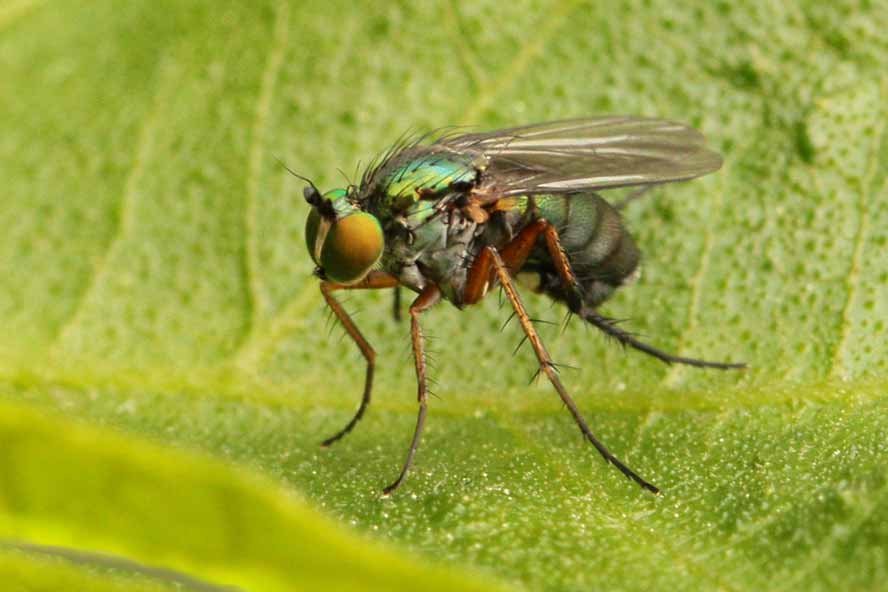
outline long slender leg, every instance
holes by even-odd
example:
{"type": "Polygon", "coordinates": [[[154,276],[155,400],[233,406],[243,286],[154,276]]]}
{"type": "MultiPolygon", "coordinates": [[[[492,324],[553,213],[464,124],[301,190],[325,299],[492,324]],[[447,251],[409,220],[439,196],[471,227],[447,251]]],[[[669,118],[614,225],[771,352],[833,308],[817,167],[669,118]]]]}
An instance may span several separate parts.
{"type": "Polygon", "coordinates": [[[556,372],[551,358],[534,327],[513,284],[506,266],[495,247],[488,247],[484,250],[488,252],[498,278],[517,315],[523,329],[536,354],[541,368],[569,410],[582,433],[606,460],[612,464],[626,476],[653,493],[659,493],[659,489],[638,475],[615,456],[594,436],[573,400],[569,395],[560,380],[556,372]]]}
{"type": "Polygon", "coordinates": [[[323,281],[320,285],[321,292],[326,302],[360,350],[367,363],[364,388],[361,403],[355,415],[344,428],[322,442],[321,446],[326,447],[339,440],[351,431],[362,417],[370,401],[375,362],[375,351],[354,323],[349,315],[331,293],[337,290],[373,289],[389,288],[397,285],[397,278],[381,272],[371,272],[365,279],[358,283],[350,285],[339,284],[323,281]]]}
{"type": "Polygon", "coordinates": [[[679,356],[662,351],[639,340],[629,333],[617,326],[614,320],[600,315],[595,311],[590,309],[585,309],[578,313],[582,318],[609,336],[614,338],[623,345],[631,347],[658,359],[668,364],[678,363],[697,367],[721,369],[746,369],[748,364],[742,363],[715,362],[679,356]]]}
{"type": "MultiPolygon", "coordinates": [[[[558,233],[554,226],[544,219],[538,219],[524,228],[517,236],[500,251],[501,257],[511,272],[517,272],[529,255],[540,235],[544,236],[548,252],[567,292],[568,305],[572,311],[622,344],[652,356],[668,364],[677,363],[699,367],[721,369],[746,369],[746,363],[714,362],[670,354],[643,342],[615,325],[613,321],[600,315],[596,311],[585,306],[580,287],[560,240],[558,233]]],[[[476,259],[470,271],[464,295],[464,304],[473,304],[481,299],[496,280],[492,259],[486,250],[482,250],[476,259]]]]}
{"type": "Polygon", "coordinates": [[[425,421],[427,409],[426,366],[423,335],[419,322],[420,314],[432,307],[441,299],[440,289],[435,284],[430,284],[414,301],[410,307],[409,311],[411,318],[411,335],[417,380],[417,397],[419,405],[417,420],[413,436],[404,465],[397,479],[383,490],[383,495],[389,495],[401,485],[410,468],[419,445],[425,421]]]}
{"type": "Polygon", "coordinates": [[[617,326],[613,320],[600,315],[594,310],[585,306],[579,286],[568,259],[561,245],[559,236],[555,228],[549,224],[544,231],[547,247],[551,258],[554,263],[564,285],[569,291],[569,304],[572,311],[608,335],[618,340],[622,345],[631,347],[646,354],[650,355],[668,364],[677,363],[700,367],[720,369],[743,369],[747,367],[745,363],[714,362],[670,354],[643,342],[617,326]]]}

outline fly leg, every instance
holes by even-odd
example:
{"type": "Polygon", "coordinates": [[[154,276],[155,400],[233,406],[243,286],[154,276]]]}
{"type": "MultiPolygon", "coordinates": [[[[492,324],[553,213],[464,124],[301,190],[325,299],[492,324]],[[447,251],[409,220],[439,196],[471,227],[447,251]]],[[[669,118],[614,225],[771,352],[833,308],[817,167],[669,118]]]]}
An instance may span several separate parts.
{"type": "Polygon", "coordinates": [[[668,364],[676,363],[700,367],[720,369],[744,369],[748,366],[744,363],[714,362],[674,355],[658,349],[639,340],[630,333],[617,326],[614,320],[602,316],[592,309],[585,306],[580,288],[564,250],[561,245],[558,233],[550,224],[544,231],[548,251],[565,287],[568,291],[568,305],[573,312],[609,336],[614,338],[624,346],[628,346],[658,359],[668,364]]]}
{"type": "Polygon", "coordinates": [[[402,469],[397,479],[383,490],[383,495],[387,496],[397,489],[403,481],[411,466],[421,438],[427,411],[426,365],[423,334],[419,322],[420,314],[432,307],[441,299],[441,292],[437,285],[431,283],[414,301],[410,307],[409,311],[411,319],[411,335],[417,381],[417,396],[419,408],[414,434],[402,469]]]}
{"type": "Polygon", "coordinates": [[[658,359],[668,364],[676,363],[704,368],[712,368],[725,370],[730,369],[747,369],[747,363],[713,362],[700,359],[678,356],[658,349],[639,340],[630,333],[622,329],[617,325],[615,320],[602,316],[594,310],[584,309],[578,313],[582,318],[609,336],[614,338],[621,344],[635,349],[658,359]]]}
{"type": "Polygon", "coordinates": [[[393,318],[396,322],[400,322],[402,318],[401,309],[401,291],[399,286],[397,286],[393,289],[393,293],[392,310],[393,318]]]}
{"type": "MultiPolygon", "coordinates": [[[[517,273],[524,264],[536,244],[538,238],[550,224],[543,219],[539,219],[526,226],[507,244],[500,251],[502,259],[507,262],[510,273],[517,273]]],[[[463,296],[463,303],[472,305],[482,299],[489,289],[496,282],[497,276],[489,254],[483,249],[474,262],[469,272],[463,296]]]]}
{"type": "Polygon", "coordinates": [[[341,304],[333,296],[332,292],[338,290],[371,289],[382,289],[398,286],[397,279],[385,273],[373,271],[363,280],[355,284],[348,285],[325,281],[321,282],[320,287],[321,292],[326,302],[360,350],[367,363],[363,396],[359,407],[355,415],[344,428],[322,442],[321,446],[326,447],[337,441],[350,432],[362,417],[370,401],[371,395],[376,352],[363,336],[341,304]]]}
{"type": "Polygon", "coordinates": [[[581,432],[606,460],[612,464],[626,476],[636,482],[643,488],[654,493],[659,493],[659,489],[638,475],[610,452],[595,436],[591,431],[576,405],[561,382],[555,370],[554,364],[550,356],[535,329],[514,286],[507,267],[497,250],[489,245],[482,253],[491,264],[497,277],[513,307],[528,340],[531,344],[538,359],[541,369],[545,374],[572,415],[581,432]]]}

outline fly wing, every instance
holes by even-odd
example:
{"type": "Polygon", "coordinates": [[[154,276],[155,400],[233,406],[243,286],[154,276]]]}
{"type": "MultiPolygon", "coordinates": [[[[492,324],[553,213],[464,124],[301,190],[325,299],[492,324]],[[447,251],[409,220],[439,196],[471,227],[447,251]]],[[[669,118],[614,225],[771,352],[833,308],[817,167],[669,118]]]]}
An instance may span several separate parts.
{"type": "Polygon", "coordinates": [[[505,196],[523,194],[562,193],[664,183],[691,179],[717,170],[723,164],[720,155],[706,148],[703,135],[689,126],[667,120],[619,116],[608,116],[557,121],[489,132],[441,138],[437,143],[453,150],[481,153],[487,161],[479,189],[505,196]]]}

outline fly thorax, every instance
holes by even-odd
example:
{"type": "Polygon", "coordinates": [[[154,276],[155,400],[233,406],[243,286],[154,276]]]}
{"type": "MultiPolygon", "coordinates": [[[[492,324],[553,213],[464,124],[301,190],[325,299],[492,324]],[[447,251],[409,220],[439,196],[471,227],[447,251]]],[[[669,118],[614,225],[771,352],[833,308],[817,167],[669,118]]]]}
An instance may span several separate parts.
{"type": "Polygon", "coordinates": [[[446,299],[456,303],[465,283],[469,248],[475,236],[477,225],[457,210],[439,208],[440,201],[419,201],[399,215],[392,217],[386,224],[386,248],[382,260],[382,269],[396,276],[405,285],[415,290],[423,290],[430,281],[439,285],[446,299]]]}
{"type": "Polygon", "coordinates": [[[412,229],[413,241],[407,248],[408,257],[412,259],[425,278],[434,282],[440,287],[445,298],[457,305],[461,304],[461,299],[471,261],[470,253],[479,230],[478,224],[466,216],[460,210],[454,209],[442,212],[420,224],[415,224],[412,229]]]}
{"type": "Polygon", "coordinates": [[[431,196],[441,197],[453,187],[462,184],[475,183],[479,173],[475,156],[466,153],[462,154],[446,150],[431,151],[425,149],[415,156],[412,151],[408,151],[399,158],[388,164],[380,182],[382,188],[381,203],[391,211],[403,211],[411,208],[419,202],[431,196]]]}
{"type": "Polygon", "coordinates": [[[472,257],[470,256],[479,226],[473,221],[459,213],[455,212],[446,223],[446,242],[437,249],[428,249],[420,259],[420,263],[429,275],[440,287],[446,299],[456,304],[460,305],[472,257]]]}

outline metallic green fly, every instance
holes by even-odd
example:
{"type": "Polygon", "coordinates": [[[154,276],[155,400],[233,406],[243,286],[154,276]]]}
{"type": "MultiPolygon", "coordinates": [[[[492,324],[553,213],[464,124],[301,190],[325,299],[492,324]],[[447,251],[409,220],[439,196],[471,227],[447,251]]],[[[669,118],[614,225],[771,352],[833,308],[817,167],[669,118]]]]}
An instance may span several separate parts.
{"type": "Polygon", "coordinates": [[[594,191],[637,186],[643,190],[657,184],[688,180],[718,170],[722,157],[705,147],[703,135],[686,125],[658,119],[608,116],[550,122],[483,133],[445,134],[400,140],[366,170],[358,184],[322,194],[309,179],[303,195],[312,208],[306,223],[306,240],[325,300],[367,361],[363,398],[354,417],[344,428],[322,443],[326,447],[346,435],[363,416],[371,397],[375,352],[332,293],[339,290],[406,288],[418,294],[409,309],[419,408],[415,429],[401,473],[383,492],[388,495],[402,484],[417,451],[427,413],[426,366],[420,316],[444,298],[460,309],[479,301],[496,286],[501,286],[545,374],[574,418],[582,433],[606,460],[645,489],[657,494],[659,490],[619,460],[595,437],[557,375],[556,368],[523,305],[512,277],[529,272],[537,280],[537,290],[566,305],[569,310],[620,343],[670,363],[725,369],[742,368],[743,364],[710,362],[668,354],[641,341],[598,312],[598,307],[618,288],[632,281],[638,274],[640,253],[624,226],[618,209],[594,191]]]}

